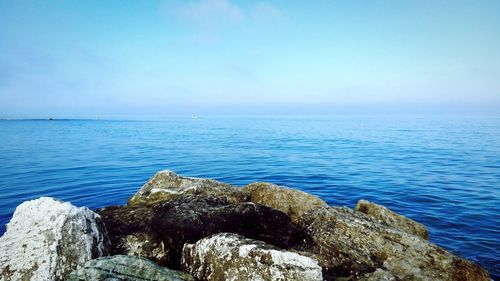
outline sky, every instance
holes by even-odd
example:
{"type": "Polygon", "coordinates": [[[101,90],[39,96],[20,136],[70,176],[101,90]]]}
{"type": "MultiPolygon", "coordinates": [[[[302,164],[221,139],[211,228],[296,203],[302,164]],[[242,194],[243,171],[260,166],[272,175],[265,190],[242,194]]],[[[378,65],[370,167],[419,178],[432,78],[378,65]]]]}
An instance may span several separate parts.
{"type": "Polygon", "coordinates": [[[228,0],[146,1],[21,1],[0,0],[0,117],[59,116],[78,116],[210,114],[291,114],[450,113],[500,113],[500,1],[421,0],[409,1],[352,0],[348,1],[232,1],[228,0]]]}

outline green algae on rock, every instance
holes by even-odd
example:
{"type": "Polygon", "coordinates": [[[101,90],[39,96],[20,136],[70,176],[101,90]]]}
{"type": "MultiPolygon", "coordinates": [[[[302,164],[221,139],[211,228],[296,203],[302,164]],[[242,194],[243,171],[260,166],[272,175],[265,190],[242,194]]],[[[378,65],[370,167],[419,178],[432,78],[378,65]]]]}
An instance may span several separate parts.
{"type": "Polygon", "coordinates": [[[327,206],[326,202],[315,196],[299,190],[290,188],[284,186],[280,186],[269,183],[259,182],[255,183],[252,183],[244,187],[243,190],[249,197],[250,201],[270,207],[281,211],[287,214],[295,222],[297,222],[301,215],[305,212],[316,207],[327,206]]]}
{"type": "Polygon", "coordinates": [[[107,281],[111,280],[118,281],[142,281],[146,280],[163,281],[193,281],[194,279],[188,274],[159,266],[148,260],[140,257],[121,255],[100,258],[88,261],[83,267],[71,273],[67,281],[107,281]]]}
{"type": "Polygon", "coordinates": [[[182,195],[191,194],[209,196],[209,195],[217,197],[223,198],[230,202],[239,202],[246,201],[246,196],[241,192],[240,188],[214,180],[210,179],[187,177],[180,176],[173,172],[168,170],[164,170],[159,172],[158,172],[135,193],[128,201],[128,205],[142,205],[151,206],[157,203],[177,198],[182,195]]]}
{"type": "Polygon", "coordinates": [[[379,222],[395,228],[408,233],[416,235],[428,240],[429,236],[427,229],[424,225],[414,221],[408,218],[398,214],[392,211],[384,206],[373,203],[366,200],[359,200],[354,211],[363,213],[368,216],[373,218],[379,222]]]}

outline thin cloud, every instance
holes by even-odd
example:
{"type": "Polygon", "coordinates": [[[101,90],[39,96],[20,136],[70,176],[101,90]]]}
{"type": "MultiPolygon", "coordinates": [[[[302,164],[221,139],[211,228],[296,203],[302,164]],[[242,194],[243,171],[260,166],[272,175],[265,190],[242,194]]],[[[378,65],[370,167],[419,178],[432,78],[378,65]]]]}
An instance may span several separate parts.
{"type": "Polygon", "coordinates": [[[274,24],[284,18],[284,12],[276,6],[266,2],[259,2],[251,5],[244,8],[228,0],[192,0],[184,2],[168,1],[165,6],[167,13],[175,19],[189,26],[194,28],[187,37],[190,43],[196,46],[204,46],[218,44],[225,33],[237,30],[244,32],[249,31],[248,27],[269,28],[269,24],[274,24]]]}
{"type": "Polygon", "coordinates": [[[244,20],[244,13],[239,7],[226,0],[202,0],[198,1],[190,1],[184,4],[169,7],[174,11],[176,16],[183,20],[193,23],[204,25],[214,25],[228,23],[238,23],[244,20]]]}
{"type": "Polygon", "coordinates": [[[252,15],[253,18],[258,21],[274,21],[281,20],[284,16],[284,14],[282,10],[275,6],[269,3],[265,2],[259,2],[261,3],[257,3],[253,10],[252,15]]]}

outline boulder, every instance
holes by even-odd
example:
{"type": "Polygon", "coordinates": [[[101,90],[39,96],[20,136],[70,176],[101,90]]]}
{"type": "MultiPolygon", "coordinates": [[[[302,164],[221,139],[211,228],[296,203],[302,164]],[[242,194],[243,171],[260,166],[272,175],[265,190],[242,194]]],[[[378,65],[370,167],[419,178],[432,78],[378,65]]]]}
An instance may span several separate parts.
{"type": "Polygon", "coordinates": [[[190,273],[199,280],[232,280],[236,281],[257,280],[295,280],[299,281],[319,280],[323,280],[322,275],[321,268],[316,260],[293,252],[283,250],[272,246],[260,241],[248,239],[242,236],[230,233],[222,233],[203,239],[193,244],[186,244],[183,249],[181,265],[184,270],[190,273]]]}
{"type": "Polygon", "coordinates": [[[154,209],[155,214],[153,221],[165,242],[177,251],[181,251],[184,243],[193,243],[202,238],[221,232],[230,232],[240,234],[250,238],[261,240],[280,247],[286,248],[298,243],[307,237],[292,222],[286,214],[268,207],[250,202],[238,203],[232,203],[220,198],[190,195],[181,197],[156,205],[154,209]]]}
{"type": "Polygon", "coordinates": [[[118,255],[90,260],[81,268],[71,273],[68,279],[68,281],[125,281],[142,281],[146,280],[165,281],[173,281],[194,280],[191,275],[159,266],[146,259],[138,257],[122,255],[118,255]]]}
{"type": "Polygon", "coordinates": [[[395,277],[392,274],[385,270],[381,269],[378,269],[375,271],[364,275],[360,278],[356,280],[358,281],[397,281],[395,277]]]}
{"type": "Polygon", "coordinates": [[[180,176],[173,172],[168,170],[157,172],[157,173],[136,192],[128,201],[128,205],[144,205],[151,206],[159,202],[161,202],[174,199],[182,195],[191,194],[220,197],[225,199],[230,202],[241,202],[246,201],[246,197],[240,188],[224,183],[215,180],[180,176]]]}
{"type": "Polygon", "coordinates": [[[289,188],[284,186],[280,186],[269,183],[259,183],[261,182],[249,184],[242,189],[249,197],[250,201],[259,204],[267,206],[281,211],[289,215],[294,222],[298,221],[301,215],[305,212],[316,207],[327,206],[326,202],[315,196],[299,190],[289,188]]]}
{"type": "Polygon", "coordinates": [[[363,213],[368,216],[371,217],[379,222],[398,229],[405,232],[416,235],[428,240],[429,236],[428,232],[425,226],[408,218],[398,214],[392,211],[384,206],[373,203],[366,200],[359,200],[354,211],[363,213]]]}
{"type": "Polygon", "coordinates": [[[462,280],[489,281],[489,273],[474,263],[456,256],[418,236],[407,233],[380,223],[362,213],[345,208],[329,207],[320,207],[304,213],[300,220],[300,224],[306,233],[310,234],[312,241],[311,249],[317,254],[318,261],[329,275],[335,277],[346,276],[358,278],[379,268],[383,268],[398,280],[462,280]]]}
{"type": "Polygon", "coordinates": [[[101,217],[111,242],[110,255],[121,255],[119,254],[138,256],[149,259],[160,265],[169,265],[171,261],[171,250],[164,244],[152,222],[153,212],[152,208],[141,206],[113,206],[95,210],[101,217]]]}
{"type": "Polygon", "coordinates": [[[0,280],[6,281],[13,280],[66,280],[69,274],[87,261],[107,254],[109,242],[99,215],[84,207],[80,208],[48,197],[42,197],[38,199],[24,202],[17,207],[11,220],[7,225],[7,231],[0,239],[0,280]]]}

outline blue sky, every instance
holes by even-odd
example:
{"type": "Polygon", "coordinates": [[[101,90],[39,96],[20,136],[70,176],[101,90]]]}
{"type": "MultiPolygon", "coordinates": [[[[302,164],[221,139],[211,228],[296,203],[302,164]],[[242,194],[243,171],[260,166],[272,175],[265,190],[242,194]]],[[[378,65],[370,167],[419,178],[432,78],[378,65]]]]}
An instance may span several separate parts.
{"type": "Polygon", "coordinates": [[[369,113],[500,113],[500,1],[247,1],[209,0],[183,1],[19,1],[0,0],[0,116],[166,115],[173,114],[304,114],[369,113]]]}

